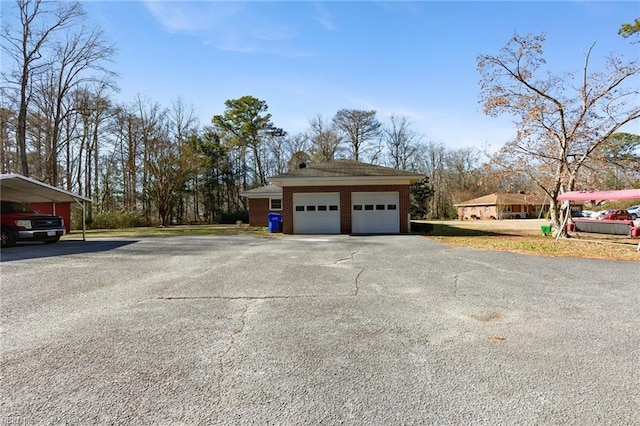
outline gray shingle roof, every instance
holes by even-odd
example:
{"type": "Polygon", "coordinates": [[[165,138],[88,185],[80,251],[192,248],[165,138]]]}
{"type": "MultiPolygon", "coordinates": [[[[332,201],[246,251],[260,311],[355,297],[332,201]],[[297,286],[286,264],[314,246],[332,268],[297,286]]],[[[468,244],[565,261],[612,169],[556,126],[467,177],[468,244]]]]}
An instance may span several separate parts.
{"type": "Polygon", "coordinates": [[[389,177],[393,176],[420,177],[425,176],[421,174],[375,165],[349,160],[333,160],[335,161],[307,165],[305,168],[292,170],[285,174],[278,175],[270,178],[276,180],[282,178],[326,177],[363,177],[367,176],[376,177],[389,177]]]}
{"type": "Polygon", "coordinates": [[[282,188],[273,184],[268,185],[259,187],[248,190],[242,191],[241,194],[242,196],[246,196],[255,195],[253,196],[261,195],[282,194],[282,188]]]}

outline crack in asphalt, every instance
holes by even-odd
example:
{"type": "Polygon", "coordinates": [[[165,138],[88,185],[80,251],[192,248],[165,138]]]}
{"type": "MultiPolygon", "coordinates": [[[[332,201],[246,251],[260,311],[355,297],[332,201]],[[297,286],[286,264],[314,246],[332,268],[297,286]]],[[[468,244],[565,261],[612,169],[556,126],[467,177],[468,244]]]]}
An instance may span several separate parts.
{"type": "Polygon", "coordinates": [[[364,271],[364,269],[361,269],[358,273],[355,278],[355,287],[354,291],[353,296],[358,296],[359,290],[359,280],[360,276],[364,271]]]}
{"type": "Polygon", "coordinates": [[[226,357],[230,352],[235,344],[237,336],[242,333],[246,325],[246,317],[250,307],[252,306],[252,302],[247,303],[242,312],[240,318],[241,323],[239,328],[232,332],[230,339],[229,344],[224,352],[220,355],[218,363],[219,376],[218,385],[218,396],[219,404],[222,405],[223,401],[223,383],[225,379],[225,368],[224,366],[226,357]]]}
{"type": "Polygon", "coordinates": [[[457,299],[458,295],[457,293],[458,291],[458,274],[454,275],[454,288],[453,294],[457,299]]]}
{"type": "Polygon", "coordinates": [[[354,261],[354,255],[355,255],[360,252],[360,248],[359,248],[355,251],[350,253],[349,257],[339,259],[334,262],[334,264],[337,264],[341,262],[349,260],[354,261]]]}
{"type": "Polygon", "coordinates": [[[321,295],[310,294],[306,295],[275,296],[162,296],[155,298],[158,300],[244,300],[248,301],[267,300],[292,299],[313,298],[322,298],[339,297],[350,296],[350,294],[341,294],[321,295]]]}

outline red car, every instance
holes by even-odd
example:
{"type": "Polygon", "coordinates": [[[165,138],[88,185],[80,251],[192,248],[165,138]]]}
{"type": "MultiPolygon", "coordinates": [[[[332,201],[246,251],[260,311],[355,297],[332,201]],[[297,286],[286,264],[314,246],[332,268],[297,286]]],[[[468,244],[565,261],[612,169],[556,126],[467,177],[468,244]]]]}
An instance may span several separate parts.
{"type": "Polygon", "coordinates": [[[629,212],[626,210],[607,210],[604,214],[603,219],[610,220],[631,220],[631,216],[629,212]]]}

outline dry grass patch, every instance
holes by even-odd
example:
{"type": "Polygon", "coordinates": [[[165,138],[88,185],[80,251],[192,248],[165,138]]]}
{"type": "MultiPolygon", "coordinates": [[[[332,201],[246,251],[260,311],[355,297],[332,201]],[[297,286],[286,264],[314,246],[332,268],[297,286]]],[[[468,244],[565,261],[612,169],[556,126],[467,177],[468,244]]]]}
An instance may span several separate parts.
{"type": "Polygon", "coordinates": [[[505,251],[546,256],[588,258],[612,260],[623,260],[640,261],[640,254],[637,250],[639,240],[616,236],[592,235],[588,236],[582,235],[578,238],[558,239],[541,235],[540,224],[549,222],[534,220],[512,221],[468,221],[432,222],[426,223],[426,232],[421,232],[428,238],[452,246],[473,248],[481,250],[505,251]]]}

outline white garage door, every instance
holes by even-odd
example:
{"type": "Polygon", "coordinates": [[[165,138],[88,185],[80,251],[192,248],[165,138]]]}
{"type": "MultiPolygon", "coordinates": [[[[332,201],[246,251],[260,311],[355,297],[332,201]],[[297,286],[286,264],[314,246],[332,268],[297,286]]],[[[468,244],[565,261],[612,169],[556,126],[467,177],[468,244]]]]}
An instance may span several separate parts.
{"type": "Polygon", "coordinates": [[[294,208],[293,225],[294,233],[299,234],[340,234],[340,219],[339,204],[340,198],[339,193],[302,193],[293,195],[293,204],[294,208]]]}
{"type": "Polygon", "coordinates": [[[399,215],[399,192],[368,192],[366,193],[352,193],[352,233],[399,233],[400,228],[399,215]]]}

